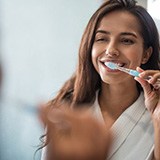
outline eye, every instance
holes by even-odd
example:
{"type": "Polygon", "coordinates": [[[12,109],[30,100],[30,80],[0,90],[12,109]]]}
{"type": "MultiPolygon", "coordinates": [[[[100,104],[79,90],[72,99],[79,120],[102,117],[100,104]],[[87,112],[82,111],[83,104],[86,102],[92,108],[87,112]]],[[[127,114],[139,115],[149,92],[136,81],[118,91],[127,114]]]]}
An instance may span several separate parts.
{"type": "Polygon", "coordinates": [[[123,44],[128,45],[134,44],[134,41],[131,39],[127,38],[123,38],[121,41],[123,44]]]}
{"type": "Polygon", "coordinates": [[[104,38],[99,38],[94,41],[106,41],[106,39],[104,38]]]}
{"type": "Polygon", "coordinates": [[[95,37],[95,42],[107,42],[109,39],[106,37],[95,37]]]}

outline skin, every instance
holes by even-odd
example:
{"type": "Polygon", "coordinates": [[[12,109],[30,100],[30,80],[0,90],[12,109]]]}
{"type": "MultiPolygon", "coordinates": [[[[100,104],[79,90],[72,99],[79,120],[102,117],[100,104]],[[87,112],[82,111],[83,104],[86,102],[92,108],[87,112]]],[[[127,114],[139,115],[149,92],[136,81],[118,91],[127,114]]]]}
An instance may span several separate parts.
{"type": "Polygon", "coordinates": [[[159,81],[160,77],[160,72],[158,71],[149,70],[145,71],[138,67],[137,66],[137,71],[141,72],[140,77],[141,78],[136,77],[135,80],[137,80],[141,85],[143,87],[145,99],[145,103],[146,107],[150,112],[152,119],[154,127],[154,139],[155,143],[154,154],[153,160],[160,160],[160,85],[159,81]],[[144,79],[149,76],[151,76],[153,77],[149,80],[148,81],[144,80],[144,79]],[[151,84],[154,88],[152,90],[151,86],[151,84]]]}
{"type": "Polygon", "coordinates": [[[115,11],[106,15],[102,20],[99,25],[97,29],[92,51],[92,61],[95,68],[99,74],[102,80],[102,88],[101,92],[99,96],[99,102],[105,122],[107,123],[109,115],[112,119],[112,124],[122,113],[122,112],[132,104],[133,104],[139,95],[136,85],[136,80],[140,83],[144,90],[145,102],[146,108],[150,111],[151,115],[153,121],[155,134],[155,146],[154,155],[153,159],[160,160],[160,102],[159,91],[158,78],[160,78],[160,72],[151,70],[145,71],[138,67],[142,64],[145,64],[148,60],[152,52],[152,48],[150,47],[145,50],[143,46],[143,41],[142,37],[140,33],[140,25],[137,19],[131,14],[127,12],[121,11],[115,11]],[[132,69],[136,69],[141,73],[139,78],[134,78],[127,74],[120,71],[111,70],[104,65],[104,62],[108,62],[106,61],[111,61],[117,63],[123,64],[124,67],[132,69]],[[149,80],[144,80],[149,76],[153,77],[149,80]],[[126,88],[128,90],[132,90],[132,92],[126,92],[126,88]],[[153,87],[152,89],[151,84],[153,87]]]}
{"type": "Polygon", "coordinates": [[[130,13],[122,11],[115,11],[106,15],[102,20],[98,26],[92,50],[92,62],[102,81],[102,88],[98,98],[99,103],[105,123],[105,126],[95,119],[92,114],[86,110],[80,110],[76,111],[67,109],[69,104],[65,104],[58,110],[54,110],[48,114],[44,111],[42,111],[43,118],[43,122],[48,125],[50,132],[46,135],[51,138],[48,146],[47,159],[48,160],[56,159],[54,160],[80,160],[105,160],[111,141],[111,135],[108,131],[110,127],[126,108],[135,102],[139,95],[136,84],[136,80],[140,83],[144,90],[145,102],[146,107],[151,114],[154,126],[155,138],[154,160],[160,160],[160,106],[159,89],[158,78],[160,78],[160,72],[151,70],[145,71],[138,67],[139,66],[147,62],[152,52],[152,48],[144,49],[142,37],[140,33],[140,25],[137,19],[130,13]],[[120,71],[114,71],[108,68],[103,64],[108,61],[122,64],[125,68],[137,69],[137,71],[141,72],[140,77],[136,78],[120,71]],[[149,76],[153,77],[149,80],[144,80],[149,76]],[[126,88],[131,91],[133,92],[126,92],[126,88]]]}
{"type": "Polygon", "coordinates": [[[143,63],[144,59],[149,58],[149,50],[144,50],[142,37],[140,33],[140,26],[138,20],[131,13],[119,11],[115,11],[108,14],[103,18],[98,27],[96,33],[92,51],[92,61],[95,68],[99,74],[102,80],[102,88],[101,92],[99,96],[99,101],[103,116],[105,121],[107,122],[107,116],[111,116],[114,122],[121,114],[121,113],[135,101],[139,95],[136,85],[136,82],[133,77],[127,74],[117,70],[112,70],[105,66],[103,62],[111,61],[117,63],[123,64],[124,67],[132,69],[137,69],[135,68],[143,63]],[[128,90],[132,90],[132,92],[126,92],[126,87],[128,90]]]}

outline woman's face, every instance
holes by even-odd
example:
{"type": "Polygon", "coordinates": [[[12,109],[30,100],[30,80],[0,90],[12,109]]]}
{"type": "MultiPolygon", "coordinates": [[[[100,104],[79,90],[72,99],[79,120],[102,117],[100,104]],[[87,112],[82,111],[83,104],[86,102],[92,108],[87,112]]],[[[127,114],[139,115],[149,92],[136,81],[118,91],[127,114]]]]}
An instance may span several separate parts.
{"type": "Polygon", "coordinates": [[[92,49],[92,62],[96,70],[99,74],[101,78],[105,83],[118,82],[123,81],[128,78],[132,79],[134,78],[129,75],[127,75],[127,74],[117,70],[112,70],[108,68],[105,64],[105,62],[111,61],[116,63],[121,66],[132,69],[136,69],[136,67],[141,65],[141,63],[143,63],[145,53],[143,45],[143,40],[141,35],[140,34],[140,25],[138,21],[135,16],[130,13],[126,11],[114,11],[104,16],[97,28],[95,37],[92,49]]]}

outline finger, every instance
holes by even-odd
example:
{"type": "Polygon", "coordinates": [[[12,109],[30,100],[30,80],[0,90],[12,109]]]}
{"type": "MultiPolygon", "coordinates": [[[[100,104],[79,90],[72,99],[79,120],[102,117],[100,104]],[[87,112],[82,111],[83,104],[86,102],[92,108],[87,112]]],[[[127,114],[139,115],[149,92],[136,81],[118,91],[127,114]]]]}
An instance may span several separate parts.
{"type": "Polygon", "coordinates": [[[142,68],[138,67],[137,66],[136,70],[141,73],[142,72],[144,71],[142,68]]]}
{"type": "Polygon", "coordinates": [[[149,81],[149,84],[150,82],[153,86],[155,83],[160,84],[160,73],[158,72],[154,74],[149,81]]]}
{"type": "Polygon", "coordinates": [[[135,80],[139,82],[141,85],[144,91],[145,103],[145,105],[149,112],[150,111],[152,114],[156,106],[157,100],[157,91],[152,89],[151,85],[146,81],[138,77],[135,77],[135,80]]]}
{"type": "Polygon", "coordinates": [[[160,78],[160,72],[156,70],[146,70],[146,71],[144,71],[139,74],[140,77],[145,79],[151,80],[152,81],[153,80],[153,81],[157,79],[160,78]],[[154,78],[153,78],[154,77],[154,78]],[[152,78],[153,78],[153,79],[152,78]],[[152,79],[152,80],[151,79],[152,79]]]}
{"type": "Polygon", "coordinates": [[[160,85],[156,84],[154,84],[153,87],[155,91],[158,91],[160,89],[160,85]]]}
{"type": "Polygon", "coordinates": [[[156,90],[160,88],[160,72],[156,70],[155,71],[153,70],[147,70],[145,71],[139,67],[137,67],[137,71],[140,72],[139,77],[143,78],[144,79],[153,86],[156,90]]]}
{"type": "Polygon", "coordinates": [[[144,79],[148,79],[148,77],[143,69],[139,67],[137,67],[136,69],[139,73],[140,71],[139,77],[144,79]]]}
{"type": "Polygon", "coordinates": [[[154,70],[144,70],[142,74],[142,75],[147,76],[151,76],[159,72],[160,71],[154,70]]]}
{"type": "Polygon", "coordinates": [[[151,91],[151,87],[149,83],[143,79],[138,77],[133,78],[140,83],[144,91],[144,93],[146,96],[150,94],[152,90],[151,91]]]}

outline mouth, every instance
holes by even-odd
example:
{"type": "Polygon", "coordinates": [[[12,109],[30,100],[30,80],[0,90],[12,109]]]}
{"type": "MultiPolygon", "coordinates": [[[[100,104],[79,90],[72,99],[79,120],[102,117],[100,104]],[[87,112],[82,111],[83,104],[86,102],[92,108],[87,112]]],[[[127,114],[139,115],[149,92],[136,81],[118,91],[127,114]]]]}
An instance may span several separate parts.
{"type": "Polygon", "coordinates": [[[111,62],[115,64],[116,66],[123,67],[127,64],[122,62],[116,61],[101,61],[101,62],[103,65],[104,66],[108,68],[107,65],[108,62],[111,62]]]}
{"type": "Polygon", "coordinates": [[[108,72],[114,72],[112,73],[116,72],[120,72],[120,69],[119,71],[118,67],[122,67],[126,66],[126,63],[123,62],[119,60],[110,60],[102,59],[104,60],[100,60],[101,66],[108,72]],[[111,66],[107,64],[110,63],[110,62],[115,64],[115,66],[113,67],[109,67],[111,66]]]}

